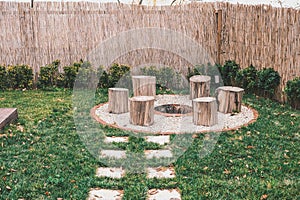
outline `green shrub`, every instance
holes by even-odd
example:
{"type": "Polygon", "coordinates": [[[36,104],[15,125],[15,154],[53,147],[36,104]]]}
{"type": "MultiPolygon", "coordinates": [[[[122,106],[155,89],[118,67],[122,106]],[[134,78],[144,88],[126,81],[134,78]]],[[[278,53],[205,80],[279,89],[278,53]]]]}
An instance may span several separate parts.
{"type": "Polygon", "coordinates": [[[100,66],[97,70],[97,77],[99,78],[98,87],[99,88],[108,88],[109,82],[109,76],[108,74],[105,70],[103,66],[100,66]]]}
{"type": "Polygon", "coordinates": [[[58,70],[59,64],[60,66],[60,61],[58,60],[56,60],[49,64],[40,68],[40,71],[38,81],[38,87],[40,88],[47,89],[45,88],[57,87],[61,81],[59,81],[59,77],[61,76],[58,70]]]}
{"type": "Polygon", "coordinates": [[[188,72],[186,77],[188,81],[192,76],[197,75],[204,75],[205,70],[204,65],[197,65],[195,66],[191,69],[192,68],[188,67],[188,72]]]}
{"type": "Polygon", "coordinates": [[[296,109],[300,109],[300,77],[297,77],[292,80],[289,80],[285,88],[285,92],[287,95],[288,101],[291,105],[292,107],[296,109]]]}
{"type": "Polygon", "coordinates": [[[7,88],[7,76],[6,67],[2,66],[0,66],[0,90],[6,90],[7,88]]]}
{"type": "Polygon", "coordinates": [[[78,69],[78,73],[76,77],[76,79],[74,83],[76,88],[87,89],[92,89],[96,88],[98,80],[97,75],[97,69],[93,68],[93,66],[88,62],[80,62],[80,65],[78,69]]]}
{"type": "Polygon", "coordinates": [[[265,68],[257,72],[257,80],[258,78],[257,84],[258,88],[257,92],[259,96],[260,95],[264,97],[271,98],[271,99],[274,97],[275,89],[279,86],[280,82],[280,77],[279,73],[272,68],[265,68]]]}
{"type": "Polygon", "coordinates": [[[15,66],[8,66],[7,69],[7,82],[9,87],[13,89],[22,89],[26,88],[27,89],[31,88],[33,84],[33,73],[32,68],[31,68],[27,65],[17,65],[15,66]]]}
{"type": "Polygon", "coordinates": [[[180,73],[175,71],[172,67],[164,67],[158,68],[154,66],[148,66],[150,67],[145,67],[141,69],[141,71],[144,75],[151,76],[155,76],[156,78],[156,85],[158,90],[160,90],[165,91],[162,93],[172,93],[171,89],[172,90],[180,90],[185,88],[186,87],[187,87],[185,83],[187,81],[184,81],[180,73]]]}
{"type": "Polygon", "coordinates": [[[257,72],[258,72],[253,65],[250,65],[250,66],[246,68],[239,71],[238,71],[237,75],[237,79],[236,81],[241,88],[245,89],[245,92],[250,93],[254,93],[257,87],[257,72]]]}
{"type": "Polygon", "coordinates": [[[78,73],[79,68],[81,65],[81,63],[75,63],[72,65],[63,67],[64,73],[64,87],[69,88],[73,88],[75,80],[76,80],[76,77],[78,73]]]}
{"type": "Polygon", "coordinates": [[[228,62],[227,60],[223,66],[219,66],[219,68],[222,78],[223,82],[225,86],[237,86],[236,78],[237,78],[238,71],[240,70],[240,66],[234,61],[230,61],[230,59],[228,62]]]}
{"type": "Polygon", "coordinates": [[[130,73],[129,75],[130,69],[130,67],[126,65],[115,63],[108,69],[107,76],[108,74],[108,83],[107,87],[116,87],[116,85],[123,85],[121,84],[128,86],[130,85],[129,81],[130,77],[129,79],[130,73]],[[120,83],[123,82],[122,84],[120,83]]]}

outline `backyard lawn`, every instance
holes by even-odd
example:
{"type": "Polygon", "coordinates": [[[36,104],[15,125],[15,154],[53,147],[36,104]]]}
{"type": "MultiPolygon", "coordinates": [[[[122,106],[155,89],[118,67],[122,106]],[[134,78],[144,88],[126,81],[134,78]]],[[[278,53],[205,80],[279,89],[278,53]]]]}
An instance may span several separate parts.
{"type": "MultiPolygon", "coordinates": [[[[198,155],[203,144],[204,134],[199,134],[185,153],[172,164],[175,168],[177,178],[171,179],[147,179],[145,173],[128,172],[124,178],[118,179],[95,177],[96,167],[105,166],[104,162],[95,158],[88,150],[77,133],[73,118],[72,91],[68,90],[49,91],[33,90],[19,91],[6,91],[0,93],[0,107],[17,107],[20,119],[0,132],[0,199],[29,199],[56,199],[60,198],[81,200],[87,198],[90,188],[124,189],[124,199],[137,200],[145,199],[149,189],[154,188],[162,189],[167,188],[178,188],[183,199],[300,199],[300,111],[292,110],[287,106],[265,99],[254,96],[245,96],[243,102],[258,111],[259,117],[255,123],[235,131],[222,132],[212,153],[201,160],[198,155]]],[[[148,143],[141,138],[137,138],[125,131],[105,127],[93,121],[94,126],[101,127],[105,134],[114,135],[130,135],[128,145],[120,145],[125,151],[142,151],[149,148],[160,148],[161,146],[148,143]]],[[[107,91],[98,90],[96,94],[95,104],[107,101],[107,91]]]]}

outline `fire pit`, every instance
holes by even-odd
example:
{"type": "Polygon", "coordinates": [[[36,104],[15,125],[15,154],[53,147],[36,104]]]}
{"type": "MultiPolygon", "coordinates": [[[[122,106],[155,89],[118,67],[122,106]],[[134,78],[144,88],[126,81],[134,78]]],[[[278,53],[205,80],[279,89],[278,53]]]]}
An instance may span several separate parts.
{"type": "Polygon", "coordinates": [[[183,116],[192,114],[192,107],[187,105],[175,104],[166,104],[155,107],[154,109],[157,115],[158,114],[166,116],[183,116]]]}

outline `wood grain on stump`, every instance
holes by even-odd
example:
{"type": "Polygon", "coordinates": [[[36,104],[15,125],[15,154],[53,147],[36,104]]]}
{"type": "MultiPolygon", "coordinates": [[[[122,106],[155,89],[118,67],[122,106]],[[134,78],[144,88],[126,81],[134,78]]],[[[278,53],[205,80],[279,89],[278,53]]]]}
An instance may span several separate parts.
{"type": "Polygon", "coordinates": [[[135,97],[136,96],[151,96],[155,97],[156,95],[156,77],[154,76],[132,76],[133,92],[135,97]]]}
{"type": "Polygon", "coordinates": [[[129,99],[130,105],[130,123],[134,125],[147,126],[149,126],[153,124],[154,122],[154,102],[155,98],[152,96],[137,96],[129,99]]]}
{"type": "Polygon", "coordinates": [[[128,99],[129,93],[128,89],[124,88],[109,88],[108,93],[109,99],[108,112],[111,113],[119,114],[121,113],[125,113],[129,111],[128,106],[128,99]]]}
{"type": "Polygon", "coordinates": [[[193,99],[201,97],[208,97],[210,94],[210,84],[211,78],[210,76],[196,75],[194,76],[193,76],[189,79],[190,81],[190,99],[193,99]]]}
{"type": "Polygon", "coordinates": [[[240,112],[241,112],[242,99],[244,91],[244,89],[243,88],[228,86],[223,86],[216,89],[217,94],[218,108],[219,112],[225,113],[240,112]]]}
{"type": "Polygon", "coordinates": [[[203,97],[199,98],[193,99],[193,122],[195,125],[212,126],[218,123],[217,110],[217,105],[216,98],[210,97],[203,97]]]}

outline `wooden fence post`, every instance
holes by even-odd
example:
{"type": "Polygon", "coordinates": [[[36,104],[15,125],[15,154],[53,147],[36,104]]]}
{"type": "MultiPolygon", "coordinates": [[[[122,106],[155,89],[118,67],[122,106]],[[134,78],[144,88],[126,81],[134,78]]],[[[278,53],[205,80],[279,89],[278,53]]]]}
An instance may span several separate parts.
{"type": "Polygon", "coordinates": [[[217,64],[221,64],[221,44],[222,28],[222,10],[217,10],[216,13],[217,29],[217,55],[216,62],[217,64]]]}

